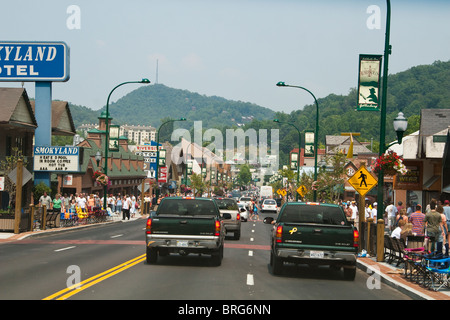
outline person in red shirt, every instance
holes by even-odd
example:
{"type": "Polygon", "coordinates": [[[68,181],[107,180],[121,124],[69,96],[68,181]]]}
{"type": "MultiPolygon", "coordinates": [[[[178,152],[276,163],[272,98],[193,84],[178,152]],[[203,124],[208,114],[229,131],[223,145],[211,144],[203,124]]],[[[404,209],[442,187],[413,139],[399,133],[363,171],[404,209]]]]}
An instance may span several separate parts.
{"type": "Polygon", "coordinates": [[[426,214],[422,213],[422,208],[420,204],[416,205],[416,211],[411,214],[409,218],[410,223],[413,225],[412,232],[417,235],[422,236],[424,235],[424,228],[425,224],[424,219],[425,219],[425,215],[426,214]]]}

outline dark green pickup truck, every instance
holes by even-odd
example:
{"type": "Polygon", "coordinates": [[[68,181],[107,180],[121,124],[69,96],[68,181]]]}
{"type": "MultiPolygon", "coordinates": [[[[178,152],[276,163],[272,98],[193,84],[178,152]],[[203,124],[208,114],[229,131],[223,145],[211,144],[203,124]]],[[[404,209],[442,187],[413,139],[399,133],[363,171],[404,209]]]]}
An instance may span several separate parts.
{"type": "Polygon", "coordinates": [[[352,224],[348,222],[341,207],[333,204],[294,202],[284,203],[276,220],[271,217],[265,218],[264,223],[273,224],[271,243],[271,254],[270,263],[273,274],[280,274],[284,262],[292,262],[300,264],[317,265],[328,265],[338,268],[344,267],[344,278],[354,280],[356,272],[356,263],[359,239],[359,234],[352,224]]]}
{"type": "Polygon", "coordinates": [[[230,219],[232,215],[223,213],[222,218],[217,205],[214,199],[206,198],[182,197],[167,197],[162,200],[156,212],[153,212],[147,220],[146,231],[146,250],[147,264],[156,263],[158,256],[163,256],[173,253],[177,253],[181,255],[186,255],[190,253],[205,254],[211,255],[213,265],[220,265],[223,257],[223,252],[225,232],[223,223],[223,219],[230,219]]]}

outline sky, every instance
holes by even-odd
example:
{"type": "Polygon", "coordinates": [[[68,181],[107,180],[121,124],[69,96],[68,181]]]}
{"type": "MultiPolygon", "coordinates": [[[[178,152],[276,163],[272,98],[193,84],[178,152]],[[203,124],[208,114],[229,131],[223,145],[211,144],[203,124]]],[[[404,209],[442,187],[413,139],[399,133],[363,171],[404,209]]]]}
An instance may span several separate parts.
{"type": "MultiPolygon", "coordinates": [[[[208,96],[219,96],[231,100],[249,102],[277,111],[288,113],[315,102],[308,92],[299,89],[275,87],[278,82],[305,87],[319,99],[330,94],[346,95],[357,86],[359,54],[383,54],[386,25],[386,1],[380,0],[147,0],[118,1],[114,0],[22,0],[18,1],[1,1],[0,41],[63,41],[70,47],[70,81],[52,83],[52,98],[98,110],[105,105],[109,92],[120,83],[148,78],[152,84],[158,83],[173,88],[187,90],[208,96]]],[[[391,0],[391,16],[390,41],[393,50],[389,58],[389,74],[397,73],[418,65],[430,64],[437,60],[450,61],[450,0],[391,0]]],[[[128,84],[116,89],[110,99],[113,103],[142,84],[128,84]]],[[[35,83],[29,82],[24,84],[30,97],[35,97],[35,83]]],[[[1,87],[21,87],[21,82],[3,82],[1,87]]]]}

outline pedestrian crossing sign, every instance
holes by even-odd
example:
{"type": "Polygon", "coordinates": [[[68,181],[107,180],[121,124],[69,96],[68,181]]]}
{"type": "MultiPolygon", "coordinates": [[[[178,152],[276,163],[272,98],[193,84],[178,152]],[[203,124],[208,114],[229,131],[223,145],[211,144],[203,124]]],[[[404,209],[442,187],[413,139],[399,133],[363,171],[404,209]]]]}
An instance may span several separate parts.
{"type": "Polygon", "coordinates": [[[353,176],[348,179],[349,184],[362,196],[366,195],[369,191],[377,185],[377,181],[372,175],[366,168],[365,165],[361,165],[361,166],[356,172],[353,176]]]}
{"type": "Polygon", "coordinates": [[[306,186],[302,185],[297,189],[298,194],[302,197],[304,197],[307,193],[308,190],[307,190],[306,186]]]}

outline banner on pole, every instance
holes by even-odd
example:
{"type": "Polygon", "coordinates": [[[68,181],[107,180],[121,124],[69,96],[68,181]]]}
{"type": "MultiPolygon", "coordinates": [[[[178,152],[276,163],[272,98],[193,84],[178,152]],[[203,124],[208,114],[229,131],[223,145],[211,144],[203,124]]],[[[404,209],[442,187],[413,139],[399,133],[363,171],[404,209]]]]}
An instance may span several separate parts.
{"type": "Polygon", "coordinates": [[[381,65],[382,55],[365,55],[361,54],[359,57],[359,70],[358,85],[357,108],[358,111],[380,111],[380,83],[381,65]]]}

